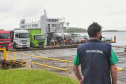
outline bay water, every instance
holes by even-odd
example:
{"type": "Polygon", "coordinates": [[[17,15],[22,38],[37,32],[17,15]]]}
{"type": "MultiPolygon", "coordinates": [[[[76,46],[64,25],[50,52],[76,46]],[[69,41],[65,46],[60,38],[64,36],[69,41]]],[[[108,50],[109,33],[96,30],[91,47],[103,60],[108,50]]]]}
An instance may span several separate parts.
{"type": "MultiPolygon", "coordinates": [[[[114,36],[116,36],[116,43],[111,43],[112,46],[126,46],[126,32],[102,32],[102,36],[105,37],[111,37],[112,39],[113,40],[114,40],[114,36]]],[[[88,35],[87,33],[80,33],[81,36],[88,35]]]]}

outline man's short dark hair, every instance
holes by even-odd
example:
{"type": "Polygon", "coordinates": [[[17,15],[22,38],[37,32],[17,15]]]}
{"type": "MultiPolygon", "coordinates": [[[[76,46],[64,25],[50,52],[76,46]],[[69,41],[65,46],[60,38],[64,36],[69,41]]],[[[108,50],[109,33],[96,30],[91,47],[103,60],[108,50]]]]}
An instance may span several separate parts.
{"type": "Polygon", "coordinates": [[[89,26],[87,31],[90,38],[92,37],[96,37],[97,33],[100,32],[102,27],[97,23],[96,22],[92,22],[94,23],[89,26]]]}

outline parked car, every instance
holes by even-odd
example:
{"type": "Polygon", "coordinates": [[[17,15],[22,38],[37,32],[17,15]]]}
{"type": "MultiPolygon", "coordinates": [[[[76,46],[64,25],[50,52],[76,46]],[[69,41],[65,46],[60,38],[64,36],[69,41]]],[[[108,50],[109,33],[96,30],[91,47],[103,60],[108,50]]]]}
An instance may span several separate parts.
{"type": "Polygon", "coordinates": [[[102,42],[112,42],[112,38],[110,37],[102,37],[102,42]]]}

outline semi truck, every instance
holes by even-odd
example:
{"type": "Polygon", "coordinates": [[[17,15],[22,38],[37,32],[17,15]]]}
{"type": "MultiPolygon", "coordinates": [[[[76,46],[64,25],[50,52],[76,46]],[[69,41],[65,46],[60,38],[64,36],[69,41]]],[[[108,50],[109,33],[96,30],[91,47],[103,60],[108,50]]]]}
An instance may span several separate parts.
{"type": "Polygon", "coordinates": [[[45,42],[45,38],[44,34],[41,33],[41,29],[29,29],[30,37],[30,46],[33,47],[42,47],[43,49],[45,42]]]}
{"type": "Polygon", "coordinates": [[[14,49],[17,48],[26,48],[30,47],[30,43],[29,32],[28,30],[14,30],[9,32],[12,34],[13,47],[14,49]]]}
{"type": "Polygon", "coordinates": [[[0,30],[0,47],[3,47],[1,48],[5,47],[7,50],[11,48],[11,35],[9,31],[5,30],[0,30]]]}

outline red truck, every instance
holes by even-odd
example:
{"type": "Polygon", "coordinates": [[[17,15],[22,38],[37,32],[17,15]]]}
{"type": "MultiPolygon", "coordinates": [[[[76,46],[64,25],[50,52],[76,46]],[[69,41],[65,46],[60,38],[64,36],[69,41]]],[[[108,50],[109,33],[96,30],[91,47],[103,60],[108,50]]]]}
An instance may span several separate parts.
{"type": "Polygon", "coordinates": [[[3,47],[7,49],[7,50],[11,48],[11,38],[12,36],[9,31],[5,30],[0,30],[0,47],[3,48],[3,47]]]}

